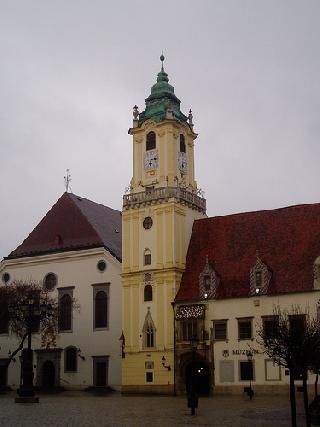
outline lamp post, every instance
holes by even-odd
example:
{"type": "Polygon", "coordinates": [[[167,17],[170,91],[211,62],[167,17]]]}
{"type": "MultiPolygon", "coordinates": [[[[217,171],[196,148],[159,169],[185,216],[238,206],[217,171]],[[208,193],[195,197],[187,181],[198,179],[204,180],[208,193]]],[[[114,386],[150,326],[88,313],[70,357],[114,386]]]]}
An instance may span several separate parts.
{"type": "Polygon", "coordinates": [[[251,350],[250,349],[247,353],[247,357],[249,365],[249,385],[248,394],[251,401],[254,393],[254,392],[252,388],[253,372],[253,354],[251,350]]]}
{"type": "Polygon", "coordinates": [[[34,373],[33,370],[33,352],[31,347],[32,331],[33,326],[44,316],[53,317],[53,312],[51,304],[41,304],[33,299],[31,296],[15,304],[11,304],[8,309],[11,316],[24,321],[26,327],[27,341],[27,348],[22,350],[21,365],[21,381],[19,389],[17,390],[18,396],[15,400],[16,403],[27,403],[25,402],[35,403],[39,401],[38,397],[35,397],[35,392],[33,384],[34,373]]]}
{"type": "Polygon", "coordinates": [[[195,385],[195,356],[198,344],[198,339],[194,336],[190,341],[191,348],[192,352],[191,373],[190,383],[190,387],[188,391],[188,407],[191,408],[191,415],[195,415],[195,409],[198,408],[198,398],[196,394],[195,385]]]}

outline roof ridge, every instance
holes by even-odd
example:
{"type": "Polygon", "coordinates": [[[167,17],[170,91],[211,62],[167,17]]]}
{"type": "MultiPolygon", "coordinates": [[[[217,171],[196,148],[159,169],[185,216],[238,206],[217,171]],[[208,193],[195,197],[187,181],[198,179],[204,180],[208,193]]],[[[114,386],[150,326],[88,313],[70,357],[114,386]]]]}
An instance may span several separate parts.
{"type": "Polygon", "coordinates": [[[286,206],[272,209],[265,209],[242,212],[238,212],[224,215],[219,215],[198,219],[196,220],[197,222],[220,218],[224,218],[231,217],[241,216],[253,214],[263,213],[270,212],[268,213],[275,212],[276,212],[284,210],[289,210],[298,208],[302,208],[308,206],[320,206],[320,205],[319,201],[318,203],[309,203],[293,205],[286,206]]]}

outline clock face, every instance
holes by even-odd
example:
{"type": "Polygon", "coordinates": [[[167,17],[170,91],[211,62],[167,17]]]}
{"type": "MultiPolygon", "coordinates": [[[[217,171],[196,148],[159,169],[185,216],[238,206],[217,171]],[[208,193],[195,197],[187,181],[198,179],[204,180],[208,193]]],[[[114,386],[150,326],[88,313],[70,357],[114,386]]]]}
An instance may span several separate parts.
{"type": "Polygon", "coordinates": [[[179,170],[183,173],[186,173],[187,171],[187,158],[186,153],[182,152],[179,152],[178,155],[178,166],[179,170]]]}
{"type": "Polygon", "coordinates": [[[157,149],[153,149],[146,152],[144,158],[144,168],[145,170],[149,170],[158,168],[159,164],[158,150],[157,149]]]}

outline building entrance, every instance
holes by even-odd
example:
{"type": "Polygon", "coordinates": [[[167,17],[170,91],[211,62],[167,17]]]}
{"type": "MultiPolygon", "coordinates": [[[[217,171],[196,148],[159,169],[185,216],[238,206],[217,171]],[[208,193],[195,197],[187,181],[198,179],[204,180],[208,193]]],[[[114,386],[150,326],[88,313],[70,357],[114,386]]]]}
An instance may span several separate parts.
{"type": "Polygon", "coordinates": [[[52,388],[55,384],[55,367],[52,361],[48,360],[47,360],[43,363],[42,370],[42,386],[48,388],[52,388]]]}
{"type": "Polygon", "coordinates": [[[108,356],[105,357],[103,356],[99,357],[94,357],[93,360],[93,382],[95,387],[106,387],[108,384],[108,356]]]}
{"type": "Polygon", "coordinates": [[[189,363],[186,367],[185,377],[186,379],[186,389],[187,393],[190,393],[192,386],[195,393],[199,395],[206,395],[210,393],[210,378],[209,367],[205,362],[201,361],[195,361],[189,363]]]}

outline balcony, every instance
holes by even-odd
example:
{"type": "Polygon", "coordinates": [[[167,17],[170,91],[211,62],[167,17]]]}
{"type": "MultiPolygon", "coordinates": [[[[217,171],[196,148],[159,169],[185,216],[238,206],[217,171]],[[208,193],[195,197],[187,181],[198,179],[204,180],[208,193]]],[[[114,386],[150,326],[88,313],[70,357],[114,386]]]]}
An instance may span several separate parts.
{"type": "Polygon", "coordinates": [[[206,200],[198,195],[183,188],[175,187],[164,187],[162,188],[148,189],[144,192],[134,193],[127,194],[123,196],[123,209],[135,208],[152,204],[165,202],[174,199],[181,204],[185,204],[190,207],[204,213],[206,212],[206,200]]]}

